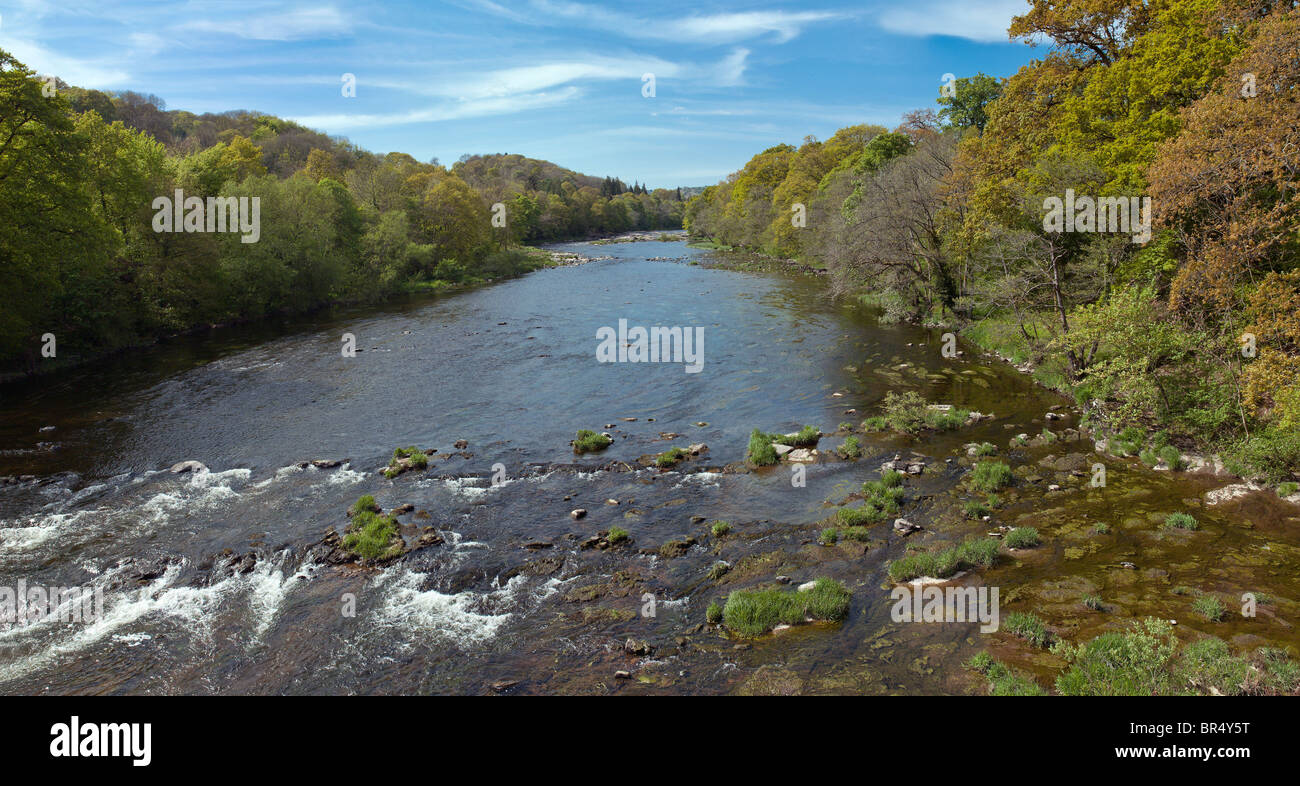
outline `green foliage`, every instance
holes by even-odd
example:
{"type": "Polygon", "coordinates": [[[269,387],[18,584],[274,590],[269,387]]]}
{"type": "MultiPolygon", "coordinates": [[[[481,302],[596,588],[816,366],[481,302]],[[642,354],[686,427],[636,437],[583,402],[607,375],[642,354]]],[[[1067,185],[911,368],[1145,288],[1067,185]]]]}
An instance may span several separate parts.
{"type": "Polygon", "coordinates": [[[713,600],[706,609],[706,622],[709,624],[719,624],[723,621],[724,615],[724,610],[722,605],[713,600]]]}
{"type": "Polygon", "coordinates": [[[1002,540],[1008,548],[1016,549],[1029,548],[1037,546],[1041,543],[1041,539],[1038,530],[1032,527],[1018,527],[1008,531],[1002,540]]]}
{"type": "Polygon", "coordinates": [[[839,539],[839,530],[833,527],[829,527],[822,530],[817,541],[823,545],[833,545],[837,543],[839,539]]]}
{"type": "Polygon", "coordinates": [[[1207,620],[1211,622],[1218,622],[1222,620],[1226,614],[1226,609],[1223,603],[1217,596],[1207,593],[1199,596],[1193,601],[1192,606],[1193,610],[1202,615],[1207,620]]]}
{"type": "Polygon", "coordinates": [[[819,578],[808,591],[770,589],[733,591],[729,596],[723,610],[723,619],[727,628],[741,636],[750,637],[760,636],[781,624],[793,625],[801,623],[808,619],[832,621],[842,620],[847,616],[851,597],[849,592],[838,582],[828,578],[819,578]]]}
{"type": "Polygon", "coordinates": [[[729,522],[720,520],[714,522],[711,526],[712,535],[716,538],[721,538],[728,534],[732,530],[732,526],[729,522]]]}
{"type": "Polygon", "coordinates": [[[1172,670],[1177,642],[1167,621],[1150,618],[1135,623],[1125,632],[1106,632],[1082,645],[1061,641],[1053,647],[1053,653],[1067,661],[1071,666],[1056,679],[1056,689],[1063,695],[1168,695],[1175,691],[1172,670]]]}
{"type": "Polygon", "coordinates": [[[820,436],[820,429],[813,426],[805,426],[793,435],[772,435],[772,441],[781,444],[787,445],[793,447],[808,447],[815,446],[819,440],[820,436]]]}
{"type": "Polygon", "coordinates": [[[613,440],[604,434],[587,429],[582,429],[577,432],[577,436],[573,443],[573,449],[575,453],[580,454],[601,450],[612,444],[613,440]]]}
{"type": "Polygon", "coordinates": [[[992,492],[1008,486],[1012,483],[1013,473],[1009,465],[998,461],[983,461],[974,465],[970,474],[970,482],[973,488],[983,491],[992,492]]]}
{"type": "Polygon", "coordinates": [[[748,462],[757,466],[768,466],[778,463],[778,456],[773,446],[773,436],[754,428],[749,440],[746,456],[748,462]]]}
{"type": "Polygon", "coordinates": [[[1047,694],[1033,679],[994,660],[984,651],[968,660],[967,667],[984,675],[988,680],[988,693],[993,696],[1041,696],[1047,694]]]}
{"type": "Polygon", "coordinates": [[[1168,515],[1162,524],[1162,528],[1168,530],[1195,530],[1199,529],[1199,525],[1194,517],[1186,513],[1176,512],[1168,515]]]}
{"type": "Polygon", "coordinates": [[[1102,599],[1098,596],[1094,594],[1084,594],[1081,599],[1082,604],[1087,608],[1096,611],[1104,610],[1104,605],[1102,599]]]}
{"type": "Polygon", "coordinates": [[[1013,635],[1023,639],[1033,646],[1040,648],[1046,647],[1050,643],[1051,635],[1042,619],[1031,613],[1021,612],[1012,612],[1005,615],[1001,626],[1013,635]]]}
{"type": "Polygon", "coordinates": [[[673,447],[662,453],[657,456],[655,461],[657,467],[664,469],[673,467],[684,459],[689,454],[685,449],[678,447],[673,447]]]}
{"type": "Polygon", "coordinates": [[[366,507],[354,513],[342,541],[343,547],[362,559],[376,560],[393,557],[403,552],[404,544],[398,535],[398,522],[390,516],[379,516],[366,507]]]}
{"type": "Polygon", "coordinates": [[[937,552],[913,552],[890,563],[889,568],[890,579],[896,583],[900,583],[924,576],[936,578],[946,578],[962,570],[979,567],[986,568],[995,564],[999,548],[998,540],[991,538],[980,538],[967,541],[956,547],[937,552]]]}
{"type": "Polygon", "coordinates": [[[629,534],[627,530],[617,526],[611,527],[606,535],[606,541],[611,544],[617,544],[629,540],[629,534]]]}
{"type": "Polygon", "coordinates": [[[850,508],[846,507],[840,508],[836,511],[837,520],[842,524],[848,526],[858,526],[880,522],[884,516],[882,512],[868,503],[858,508],[850,508]]]}
{"type": "Polygon", "coordinates": [[[858,439],[854,436],[848,436],[844,441],[837,449],[837,453],[843,458],[851,460],[855,460],[861,457],[862,453],[861,447],[858,439]]]}
{"type": "Polygon", "coordinates": [[[997,454],[997,447],[991,443],[987,442],[983,442],[975,448],[975,456],[980,457],[985,457],[995,455],[997,454]]]}

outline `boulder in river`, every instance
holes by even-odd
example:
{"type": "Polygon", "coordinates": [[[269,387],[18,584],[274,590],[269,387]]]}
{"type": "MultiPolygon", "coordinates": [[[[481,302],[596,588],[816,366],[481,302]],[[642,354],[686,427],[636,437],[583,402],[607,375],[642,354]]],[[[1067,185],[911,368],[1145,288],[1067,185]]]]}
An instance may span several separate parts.
{"type": "Polygon", "coordinates": [[[170,467],[170,473],[179,474],[187,472],[192,472],[196,473],[207,472],[208,468],[201,462],[194,460],[189,460],[176,463],[170,467]]]}

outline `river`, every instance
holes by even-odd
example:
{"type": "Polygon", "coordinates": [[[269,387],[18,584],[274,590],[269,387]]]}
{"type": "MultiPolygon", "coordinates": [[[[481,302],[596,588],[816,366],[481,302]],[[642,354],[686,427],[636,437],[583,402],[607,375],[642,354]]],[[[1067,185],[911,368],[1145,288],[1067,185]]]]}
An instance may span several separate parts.
{"type": "Polygon", "coordinates": [[[1219,636],[1295,645],[1300,639],[1282,617],[1297,596],[1297,510],[1260,493],[1212,510],[1199,501],[1223,479],[1148,471],[1131,461],[1094,457],[1091,439],[1073,439],[1069,403],[969,347],[959,359],[942,357],[938,330],[879,323],[869,309],[829,300],[815,275],[721,267],[714,253],[671,242],[559,245],[596,261],[381,308],[340,309],[305,320],[215,331],[0,388],[0,475],[15,478],[0,488],[0,585],[80,586],[101,589],[106,612],[92,623],[0,624],[0,691],[7,693],[747,693],[959,693],[975,689],[961,663],[986,646],[1048,681],[1060,663],[973,624],[893,623],[885,567],[907,548],[953,542],[1005,522],[1038,526],[1046,543],[962,580],[1000,585],[1007,608],[1032,608],[1066,636],[1094,634],[1134,615],[1155,614],[1194,626],[1178,584],[1226,593],[1267,592],[1276,600],[1259,618],[1201,626],[1219,636]],[[810,423],[828,432],[873,414],[889,390],[916,390],[930,400],[994,415],[959,431],[917,438],[865,433],[860,461],[833,460],[828,453],[844,436],[827,436],[800,486],[785,465],[753,471],[741,465],[750,430],[792,431],[810,423]],[[746,642],[704,625],[705,607],[733,590],[770,583],[779,575],[798,583],[826,574],[853,592],[844,623],[804,625],[746,642]],[[386,509],[410,503],[403,533],[436,532],[441,541],[377,570],[323,565],[311,549],[362,493],[386,509]],[[928,457],[928,472],[908,480],[903,514],[925,528],[906,540],[882,525],[869,543],[817,544],[828,516],[895,453],[928,457]],[[599,363],[597,330],[628,325],[703,327],[703,366],[697,374],[678,363],[599,363]],[[968,521],[959,514],[966,442],[1000,445],[1019,476],[995,522],[968,521]],[[387,479],[380,474],[395,446],[435,448],[429,468],[387,479]],[[1052,463],[1069,454],[1107,463],[1112,481],[1098,490],[1052,463]],[[698,442],[708,449],[670,471],[646,466],[642,456],[698,442]],[[576,457],[568,443],[582,427],[612,433],[615,443],[602,452],[576,457]],[[1150,521],[1185,507],[1197,510],[1200,532],[1163,534],[1150,521]],[[612,525],[628,529],[633,543],[621,549],[582,549],[582,541],[612,525]],[[1052,443],[1008,449],[1009,437],[1049,426],[1063,435],[1052,443]],[[1077,604],[1088,590],[1112,603],[1101,620],[1077,604]],[[662,543],[695,539],[678,557],[656,553],[662,543]],[[726,537],[712,537],[707,523],[721,518],[734,526],[726,537]],[[199,460],[208,471],[174,474],[169,466],[199,460]],[[339,352],[344,332],[356,336],[355,358],[339,352]],[[651,652],[627,653],[628,638],[649,643],[651,652]],[[719,559],[732,567],[721,579],[707,576],[719,559]],[[1114,526],[1104,537],[1089,530],[1100,519],[1114,526]],[[342,461],[335,467],[301,466],[312,460],[342,461]],[[1055,405],[1065,420],[1043,420],[1055,405]]]}

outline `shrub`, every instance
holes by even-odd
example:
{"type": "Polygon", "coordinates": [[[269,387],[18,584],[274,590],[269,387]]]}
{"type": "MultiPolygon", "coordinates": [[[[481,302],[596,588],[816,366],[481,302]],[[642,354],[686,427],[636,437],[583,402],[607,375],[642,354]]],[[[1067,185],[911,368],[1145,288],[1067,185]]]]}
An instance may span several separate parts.
{"type": "Polygon", "coordinates": [[[1047,646],[1051,637],[1043,621],[1033,613],[1019,612],[1012,612],[1007,614],[1003,622],[1003,627],[1012,634],[1023,639],[1033,646],[1040,648],[1047,646]]]}
{"type": "Polygon", "coordinates": [[[362,509],[354,515],[344,536],[342,543],[343,547],[361,558],[371,560],[395,556],[400,553],[405,546],[399,537],[395,538],[398,531],[398,523],[391,517],[378,515],[368,509],[362,509]]]}
{"type": "Polygon", "coordinates": [[[787,445],[793,447],[810,447],[816,445],[820,438],[820,429],[813,426],[804,426],[801,430],[792,435],[776,435],[772,436],[772,441],[781,444],[787,445]]]}
{"type": "Polygon", "coordinates": [[[1240,695],[1246,691],[1247,681],[1251,671],[1251,665],[1246,659],[1231,656],[1226,642],[1214,637],[1209,637],[1187,644],[1180,653],[1175,669],[1179,682],[1208,692],[1212,690],[1224,695],[1240,695]]]}
{"type": "Polygon", "coordinates": [[[673,467],[687,456],[688,452],[684,449],[679,447],[673,447],[662,453],[656,457],[656,465],[660,468],[669,468],[673,467]]]}
{"type": "Polygon", "coordinates": [[[832,527],[823,529],[819,537],[819,542],[825,545],[833,545],[838,542],[839,534],[837,529],[832,527]]]}
{"type": "Polygon", "coordinates": [[[841,531],[841,535],[844,540],[860,542],[869,542],[870,538],[869,529],[864,526],[848,526],[841,531]]]}
{"type": "Polygon", "coordinates": [[[1055,680],[1057,689],[1063,695],[1165,695],[1172,693],[1171,665],[1177,644],[1168,621],[1149,618],[1134,623],[1128,631],[1104,633],[1079,647],[1062,641],[1053,647],[1053,653],[1065,659],[1071,666],[1055,680]]]}
{"type": "Polygon", "coordinates": [[[1041,541],[1039,533],[1036,528],[1030,527],[1017,527],[1006,533],[1003,542],[1010,548],[1017,549],[1034,547],[1039,545],[1041,541]]]}
{"type": "Polygon", "coordinates": [[[852,460],[860,458],[862,454],[861,447],[857,438],[853,436],[848,436],[836,451],[842,458],[852,460]]]}
{"type": "Polygon", "coordinates": [[[975,656],[967,663],[967,667],[984,675],[988,680],[988,689],[990,696],[1041,696],[1047,694],[1039,685],[1030,678],[994,660],[984,651],[975,656]]]}
{"type": "Polygon", "coordinates": [[[1199,526],[1195,518],[1188,514],[1179,512],[1170,514],[1166,517],[1162,527],[1167,530],[1179,529],[1184,530],[1197,530],[1199,526]]]}
{"type": "Polygon", "coordinates": [[[1165,445],[1159,449],[1159,456],[1171,470],[1177,471],[1182,469],[1184,465],[1179,451],[1174,445],[1165,445]]]}
{"type": "Polygon", "coordinates": [[[612,444],[612,439],[606,435],[587,429],[582,429],[577,432],[577,437],[573,443],[573,449],[575,453],[580,454],[603,449],[612,444]]]}
{"type": "Polygon", "coordinates": [[[1010,485],[1012,481],[1013,475],[1011,468],[1006,463],[995,461],[984,461],[976,464],[971,471],[971,483],[977,489],[988,492],[993,492],[1010,485]]]}
{"type": "Polygon", "coordinates": [[[888,423],[884,417],[880,416],[874,416],[864,419],[860,425],[861,429],[865,432],[870,431],[885,431],[888,427],[888,423]]]}
{"type": "Polygon", "coordinates": [[[818,578],[811,589],[804,591],[786,591],[775,589],[736,591],[730,594],[723,609],[723,620],[728,628],[740,635],[750,637],[762,635],[780,624],[798,624],[808,619],[833,621],[845,618],[848,613],[851,594],[840,583],[828,578],[818,578]]]}
{"type": "Polygon", "coordinates": [[[837,510],[836,515],[839,522],[847,526],[859,526],[865,524],[879,522],[883,517],[883,513],[869,503],[857,508],[844,507],[837,510]]]}
{"type": "Polygon", "coordinates": [[[910,391],[899,393],[891,391],[886,394],[883,404],[884,411],[883,418],[886,424],[891,430],[902,433],[917,433],[925,424],[928,411],[926,400],[917,393],[910,391]]]}
{"type": "Polygon", "coordinates": [[[900,472],[892,469],[887,469],[881,474],[880,482],[886,487],[897,487],[902,485],[904,475],[900,472]]]}
{"type": "Polygon", "coordinates": [[[778,463],[778,456],[772,444],[772,436],[764,433],[755,428],[751,434],[745,460],[757,466],[768,466],[778,463]]]}
{"type": "Polygon", "coordinates": [[[1195,599],[1192,604],[1193,610],[1205,617],[1209,622],[1218,622],[1222,620],[1226,614],[1226,609],[1223,603],[1217,596],[1208,593],[1200,596],[1195,599]]]}

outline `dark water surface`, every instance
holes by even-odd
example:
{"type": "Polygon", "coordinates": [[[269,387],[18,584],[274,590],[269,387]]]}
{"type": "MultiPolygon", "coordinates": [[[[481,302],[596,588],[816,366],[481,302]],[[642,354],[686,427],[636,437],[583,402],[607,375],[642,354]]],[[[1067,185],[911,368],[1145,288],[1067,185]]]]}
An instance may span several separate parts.
{"type": "MultiPolygon", "coordinates": [[[[1041,432],[1045,410],[1062,402],[995,361],[941,358],[936,330],[880,325],[864,310],[827,300],[816,277],[713,269],[709,254],[674,242],[562,246],[601,259],[406,305],[338,313],[291,325],[221,331],[0,390],[0,475],[37,477],[0,487],[0,582],[102,588],[107,615],[93,624],[0,625],[0,692],[305,693],[489,692],[501,680],[522,692],[957,692],[970,689],[960,662],[988,644],[1048,676],[1054,664],[968,625],[900,625],[890,621],[884,566],[907,546],[882,524],[875,542],[823,547],[814,542],[828,515],[897,452],[925,454],[933,470],[909,482],[904,514],[928,528],[909,543],[931,545],[989,529],[958,515],[966,443],[1041,432]],[[787,466],[751,472],[740,467],[749,433],[861,422],[892,388],[996,416],[975,426],[922,440],[862,434],[864,459],[811,464],[804,487],[793,486],[787,466]],[[779,575],[800,581],[831,574],[853,591],[851,616],[843,625],[804,625],[748,644],[700,627],[707,603],[779,575]],[[373,494],[383,508],[412,503],[407,535],[432,525],[445,540],[377,571],[320,565],[307,551],[361,494],[373,494]],[[703,370],[689,375],[680,364],[597,363],[598,328],[630,325],[704,327],[703,370]],[[388,480],[378,474],[395,446],[436,447],[430,468],[388,480]],[[637,464],[645,455],[702,441],[708,452],[667,472],[637,464]],[[600,453],[576,458],[568,444],[579,428],[611,431],[617,441],[600,453]],[[581,550],[581,541],[616,524],[632,533],[630,548],[581,550]],[[652,553],[668,540],[696,538],[686,554],[671,559],[652,553]],[[695,517],[732,521],[733,533],[720,541],[695,517]],[[653,655],[627,656],[622,644],[630,636],[655,646],[653,655]],[[171,464],[192,458],[210,472],[171,474],[171,464]],[[346,331],[363,351],[348,359],[339,352],[346,331]],[[344,459],[337,469],[300,468],[312,459],[344,459]],[[722,580],[706,578],[720,558],[733,566],[722,580]],[[254,556],[233,572],[222,566],[245,553],[254,556]],[[655,616],[642,614],[645,593],[655,596],[655,616]],[[490,483],[498,463],[508,480],[490,483]]],[[[1119,617],[1150,613],[1172,618],[1187,601],[1169,594],[1170,584],[1214,581],[1224,591],[1271,591],[1286,612],[1295,592],[1295,513],[1255,499],[1253,513],[1206,513],[1200,541],[1149,536],[1150,522],[1122,522],[1195,503],[1210,481],[1114,466],[1110,489],[1042,492],[1048,482],[1073,483],[1034,463],[1072,451],[1093,458],[1090,440],[1012,453],[1025,489],[1009,494],[1008,522],[1031,521],[1049,538],[1039,552],[970,579],[1017,587],[1064,630],[1092,631],[1109,623],[1076,618],[1079,587],[1116,599],[1119,617]],[[1096,519],[1115,522],[1116,533],[1098,541],[1083,525],[1096,519]],[[1213,567],[1200,563],[1209,543],[1218,557],[1213,567]],[[1141,563],[1137,571],[1115,568],[1123,558],[1141,563]]],[[[1292,630],[1253,620],[1215,632],[1289,642],[1292,630]]],[[[823,454],[843,439],[826,437],[823,454]]]]}

